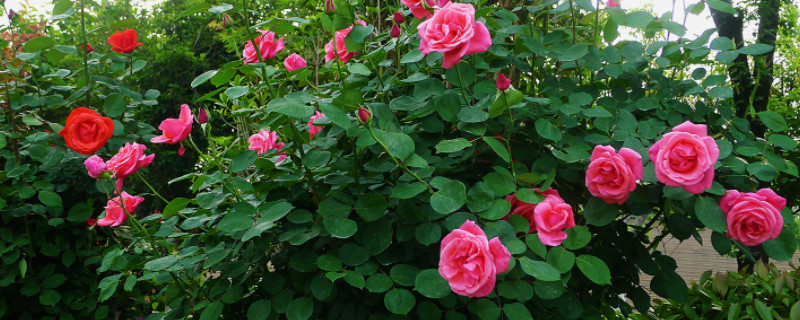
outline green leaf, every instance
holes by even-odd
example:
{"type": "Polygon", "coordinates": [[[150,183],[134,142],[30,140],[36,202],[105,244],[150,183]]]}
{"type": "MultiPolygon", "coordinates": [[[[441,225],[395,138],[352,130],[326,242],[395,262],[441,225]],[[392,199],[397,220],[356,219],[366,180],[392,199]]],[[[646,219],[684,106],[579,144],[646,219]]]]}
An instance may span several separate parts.
{"type": "Polygon", "coordinates": [[[56,291],[51,289],[46,289],[48,290],[43,290],[39,297],[39,301],[42,305],[49,306],[55,306],[61,299],[61,294],[56,291]]]}
{"type": "Polygon", "coordinates": [[[788,129],[788,126],[784,118],[779,114],[775,112],[771,111],[758,112],[758,116],[765,125],[771,130],[778,132],[784,131],[788,129]]]}
{"type": "Polygon", "coordinates": [[[586,226],[576,226],[574,227],[563,230],[567,233],[567,238],[561,243],[564,247],[570,250],[577,250],[587,246],[591,239],[591,234],[586,226]]]}
{"type": "Polygon", "coordinates": [[[546,262],[554,267],[561,273],[565,273],[572,269],[574,265],[575,259],[575,254],[566,250],[562,246],[558,246],[550,249],[547,255],[546,262]]]}
{"type": "Polygon", "coordinates": [[[545,197],[539,193],[531,189],[519,189],[515,194],[516,198],[521,201],[532,204],[537,204],[545,199],[545,197]]]}
{"type": "Polygon", "coordinates": [[[178,261],[178,256],[169,255],[154,260],[148,261],[144,266],[144,270],[155,271],[159,271],[164,270],[172,266],[178,261]]]}
{"type": "Polygon", "coordinates": [[[772,51],[773,51],[774,47],[770,45],[758,43],[754,44],[752,44],[739,49],[740,54],[753,55],[759,55],[768,53],[772,51]]]}
{"type": "Polygon", "coordinates": [[[403,315],[407,315],[412,309],[416,305],[416,300],[413,294],[409,291],[405,289],[395,288],[388,291],[384,297],[384,304],[389,311],[395,314],[403,315]]]}
{"type": "Polygon", "coordinates": [[[249,306],[247,312],[247,320],[266,320],[270,314],[271,310],[271,301],[266,299],[263,299],[256,301],[249,306]]]}
{"type": "Polygon", "coordinates": [[[162,218],[165,219],[170,217],[187,207],[187,206],[191,201],[190,199],[182,198],[178,197],[169,202],[162,212],[162,218]]]}
{"type": "Polygon", "coordinates": [[[390,198],[404,199],[408,199],[412,198],[421,192],[425,191],[427,187],[423,183],[419,182],[412,183],[398,183],[393,189],[390,198]]]}
{"type": "Polygon", "coordinates": [[[780,234],[776,239],[769,240],[763,243],[764,250],[770,258],[780,261],[790,261],[797,248],[797,240],[791,229],[783,227],[780,234]]]}
{"type": "Polygon", "coordinates": [[[357,231],[358,227],[355,221],[344,218],[332,217],[324,218],[323,223],[326,229],[330,232],[332,237],[339,238],[348,238],[354,235],[357,231]]]}
{"type": "Polygon", "coordinates": [[[415,236],[418,242],[427,246],[439,242],[441,235],[441,226],[437,223],[424,223],[418,225],[415,230],[415,236]]]}
{"type": "Polygon", "coordinates": [[[694,205],[695,214],[700,222],[707,227],[712,230],[720,233],[724,233],[727,227],[726,217],[719,205],[715,200],[707,197],[698,197],[694,205]]]}
{"type": "Polygon", "coordinates": [[[122,116],[125,110],[127,105],[124,97],[119,93],[112,93],[107,95],[104,101],[103,108],[103,113],[110,117],[114,118],[122,116]]]}
{"type": "Polygon", "coordinates": [[[706,2],[709,6],[711,8],[715,10],[727,13],[732,15],[736,15],[737,13],[736,9],[733,8],[731,4],[728,3],[721,0],[707,0],[706,2]]]}
{"type": "Polygon", "coordinates": [[[255,150],[245,150],[235,157],[231,163],[230,168],[231,172],[235,173],[243,171],[251,166],[255,161],[258,157],[258,152],[255,150]]]}
{"type": "Polygon", "coordinates": [[[374,30],[374,26],[364,26],[356,24],[350,32],[345,39],[345,46],[348,51],[352,52],[359,51],[364,43],[366,37],[374,30]]]}
{"type": "Polygon", "coordinates": [[[715,250],[722,256],[728,254],[732,249],[732,244],[730,240],[722,233],[716,232],[712,232],[711,237],[712,245],[715,250]]]}
{"type": "Polygon", "coordinates": [[[435,147],[437,153],[450,153],[462,150],[472,145],[472,143],[466,139],[462,138],[456,138],[458,139],[444,140],[440,141],[435,147]]]}
{"type": "Polygon", "coordinates": [[[373,129],[376,137],[386,145],[392,155],[393,155],[399,160],[403,160],[410,156],[415,151],[415,144],[412,138],[405,133],[393,132],[389,132],[378,129],[373,129]]]}
{"type": "Polygon", "coordinates": [[[522,303],[518,302],[513,302],[515,303],[506,304],[502,307],[503,312],[509,320],[534,320],[529,310],[522,303]]]}
{"type": "Polygon", "coordinates": [[[41,203],[47,206],[58,207],[60,207],[62,203],[62,199],[57,193],[50,191],[43,190],[39,192],[38,197],[41,203]]]}
{"type": "Polygon", "coordinates": [[[222,313],[224,306],[221,301],[216,301],[207,305],[200,316],[198,320],[214,320],[219,319],[222,313]]]}
{"type": "Polygon", "coordinates": [[[219,189],[214,191],[201,193],[197,195],[196,199],[199,206],[204,209],[209,209],[216,208],[224,200],[226,196],[219,189]]]}
{"type": "Polygon", "coordinates": [[[288,306],[286,312],[287,318],[291,320],[302,320],[309,319],[313,313],[314,307],[313,301],[307,297],[302,297],[293,300],[288,306]]]}
{"type": "Polygon", "coordinates": [[[384,292],[390,289],[394,283],[389,277],[382,273],[376,273],[368,278],[366,281],[365,286],[367,290],[373,293],[379,293],[384,292]]]}
{"type": "Polygon", "coordinates": [[[770,311],[771,308],[766,305],[762,300],[754,299],[756,310],[762,320],[771,320],[773,319],[772,315],[770,311]]]}
{"type": "Polygon", "coordinates": [[[229,98],[227,99],[233,100],[239,98],[243,96],[249,92],[249,87],[238,86],[234,86],[229,88],[225,90],[225,95],[229,98]]]}
{"type": "Polygon", "coordinates": [[[351,73],[365,76],[369,76],[371,73],[370,69],[365,65],[360,63],[350,63],[352,64],[348,64],[347,68],[351,73]]]}
{"type": "Polygon", "coordinates": [[[592,197],[584,207],[584,215],[588,224],[599,226],[604,226],[612,222],[617,218],[619,211],[618,206],[614,204],[608,204],[600,198],[592,197]]]}
{"type": "Polygon", "coordinates": [[[477,300],[472,304],[470,306],[473,313],[477,315],[476,319],[489,320],[495,320],[499,318],[501,314],[500,309],[496,303],[491,300],[486,298],[482,298],[477,300]]]}
{"type": "Polygon", "coordinates": [[[774,145],[779,147],[787,151],[794,150],[798,145],[798,141],[794,140],[794,138],[785,135],[779,134],[772,134],[768,137],[768,141],[774,145]]]}
{"type": "Polygon", "coordinates": [[[215,14],[220,14],[233,9],[232,5],[227,3],[223,3],[223,4],[212,7],[208,9],[208,12],[215,14]]]}
{"type": "Polygon", "coordinates": [[[588,52],[588,45],[584,43],[580,43],[573,45],[562,52],[558,56],[558,60],[563,61],[573,61],[581,58],[585,56],[588,52]]]}
{"type": "Polygon", "coordinates": [[[50,37],[46,36],[38,36],[38,37],[28,40],[23,47],[23,51],[31,53],[36,52],[53,47],[55,43],[50,37]]]}
{"type": "Polygon", "coordinates": [[[509,152],[503,144],[499,142],[496,138],[492,137],[483,137],[483,139],[499,157],[508,163],[511,163],[511,157],[509,152]]]}
{"type": "Polygon", "coordinates": [[[562,136],[561,130],[548,120],[544,118],[538,118],[535,123],[535,127],[537,132],[541,137],[557,142],[561,140],[562,136]]]}
{"type": "Polygon", "coordinates": [[[415,280],[415,290],[427,298],[436,299],[440,299],[445,297],[450,294],[451,290],[447,280],[441,277],[437,269],[427,269],[418,273],[415,280]]]}
{"type": "Polygon", "coordinates": [[[576,258],[576,264],[583,274],[593,282],[600,285],[611,284],[610,272],[606,264],[600,259],[592,255],[582,254],[576,258]]]}
{"type": "Polygon", "coordinates": [[[359,214],[364,221],[374,221],[384,216],[388,204],[383,195],[371,193],[360,195],[355,205],[356,212],[359,214]]]}
{"type": "Polygon", "coordinates": [[[654,17],[649,13],[645,11],[635,11],[627,14],[627,21],[626,25],[633,28],[644,28],[654,20],[654,17]]]}
{"type": "Polygon", "coordinates": [[[191,87],[194,88],[206,82],[215,75],[219,71],[215,70],[211,70],[203,73],[194,79],[191,83],[191,87]]]}
{"type": "Polygon", "coordinates": [[[323,103],[319,105],[320,109],[332,123],[346,130],[351,127],[351,123],[350,119],[344,111],[342,111],[337,105],[331,104],[323,103]]]}
{"type": "Polygon", "coordinates": [[[443,214],[449,214],[461,208],[466,202],[466,188],[464,184],[458,181],[450,180],[439,186],[438,191],[431,196],[430,203],[433,209],[437,212],[443,214]]]}
{"type": "Polygon", "coordinates": [[[769,182],[774,180],[778,177],[779,173],[777,169],[770,165],[764,163],[758,162],[748,164],[747,168],[747,172],[762,181],[769,182]]]}
{"type": "Polygon", "coordinates": [[[731,98],[733,97],[733,91],[731,87],[723,86],[719,86],[721,87],[715,87],[709,90],[709,96],[720,99],[731,98]]]}
{"type": "Polygon", "coordinates": [[[527,257],[523,257],[519,258],[519,263],[523,271],[527,274],[532,276],[537,279],[544,281],[553,281],[560,280],[560,272],[556,268],[549,264],[543,261],[535,261],[527,257]]]}
{"type": "Polygon", "coordinates": [[[265,222],[269,221],[272,222],[276,221],[282,218],[288,214],[294,207],[293,205],[287,202],[283,201],[278,201],[274,202],[271,202],[268,207],[264,212],[258,222],[265,222]]]}
{"type": "Polygon", "coordinates": [[[243,235],[241,241],[247,241],[253,238],[260,236],[266,231],[270,229],[274,226],[274,222],[262,222],[247,230],[243,235]]]}
{"type": "Polygon", "coordinates": [[[422,60],[425,56],[421,51],[415,48],[407,53],[401,58],[400,63],[403,64],[414,63],[422,60]]]}
{"type": "Polygon", "coordinates": [[[195,5],[188,9],[183,11],[179,14],[177,15],[175,19],[178,20],[185,17],[198,13],[203,12],[211,8],[211,5],[207,3],[201,3],[195,5]]]}

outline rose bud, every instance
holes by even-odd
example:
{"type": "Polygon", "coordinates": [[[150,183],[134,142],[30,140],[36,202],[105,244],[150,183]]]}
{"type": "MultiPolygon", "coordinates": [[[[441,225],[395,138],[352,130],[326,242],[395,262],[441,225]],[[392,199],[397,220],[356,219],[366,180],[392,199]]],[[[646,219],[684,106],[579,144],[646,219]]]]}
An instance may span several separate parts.
{"type": "Polygon", "coordinates": [[[401,12],[397,11],[398,12],[394,12],[393,16],[393,20],[396,24],[400,24],[404,22],[405,20],[404,16],[401,12]]]}
{"type": "Polygon", "coordinates": [[[401,32],[401,31],[398,25],[396,24],[394,24],[390,32],[390,36],[393,38],[396,38],[400,36],[401,32]]]}
{"type": "Polygon", "coordinates": [[[502,91],[508,89],[510,85],[511,80],[507,78],[506,77],[502,72],[498,78],[497,77],[496,83],[497,89],[502,91]]]}

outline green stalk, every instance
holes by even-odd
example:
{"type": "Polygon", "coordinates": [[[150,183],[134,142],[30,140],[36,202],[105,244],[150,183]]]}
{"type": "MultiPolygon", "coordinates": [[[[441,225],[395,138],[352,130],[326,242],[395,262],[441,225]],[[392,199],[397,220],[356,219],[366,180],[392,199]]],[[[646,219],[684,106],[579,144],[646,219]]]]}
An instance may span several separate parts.
{"type": "Polygon", "coordinates": [[[413,172],[406,166],[402,162],[398,161],[390,151],[386,145],[379,139],[376,136],[370,125],[366,125],[366,126],[374,140],[379,144],[390,157],[396,165],[412,176],[417,180],[425,185],[430,193],[433,194],[434,192],[431,186],[417,175],[417,174],[413,172]]]}

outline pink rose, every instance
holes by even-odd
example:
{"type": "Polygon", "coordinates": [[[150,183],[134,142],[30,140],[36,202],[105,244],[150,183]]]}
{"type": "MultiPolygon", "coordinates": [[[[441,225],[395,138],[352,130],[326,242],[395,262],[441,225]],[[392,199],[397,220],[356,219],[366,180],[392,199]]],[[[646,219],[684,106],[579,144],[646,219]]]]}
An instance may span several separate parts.
{"type": "Polygon", "coordinates": [[[296,53],[293,53],[283,61],[284,65],[288,72],[292,72],[293,71],[307,66],[306,62],[301,56],[296,53]]]}
{"type": "Polygon", "coordinates": [[[129,214],[132,214],[140,203],[145,199],[140,196],[132,196],[126,192],[123,191],[120,196],[108,200],[106,207],[106,215],[102,218],[97,220],[96,224],[100,226],[106,226],[113,227],[118,226],[125,222],[129,214]]]}
{"type": "Polygon", "coordinates": [[[643,175],[643,169],[641,156],[633,150],[626,148],[621,148],[619,154],[610,146],[603,146],[599,145],[595,147],[591,156],[591,161],[586,173],[585,183],[591,194],[602,199],[608,203],[622,204],[628,199],[629,195],[636,187],[636,181],[642,179],[643,175]]]}
{"type": "Polygon", "coordinates": [[[489,241],[483,231],[474,222],[467,220],[457,229],[445,236],[441,243],[439,267],[438,271],[443,278],[447,280],[453,292],[463,296],[472,297],[484,297],[491,293],[495,285],[497,274],[504,272],[508,269],[511,255],[504,245],[496,237],[489,241]]]}
{"type": "Polygon", "coordinates": [[[401,0],[401,3],[406,6],[410,9],[415,18],[420,19],[424,19],[432,16],[430,9],[437,7],[443,7],[448,4],[451,0],[424,0],[426,3],[423,4],[422,0],[401,0]]]}
{"type": "Polygon", "coordinates": [[[617,1],[613,0],[608,0],[607,5],[607,7],[615,7],[619,8],[620,6],[620,5],[617,1]]]}
{"type": "MultiPolygon", "coordinates": [[[[187,138],[190,134],[193,121],[193,116],[188,105],[182,103],[180,114],[178,119],[172,118],[168,118],[162,121],[157,129],[162,130],[162,135],[150,139],[152,143],[160,143],[175,144],[187,138]]],[[[178,151],[179,155],[183,155],[184,151],[183,144],[178,151]]]]}
{"type": "Polygon", "coordinates": [[[319,131],[323,129],[323,127],[314,125],[313,122],[319,119],[327,117],[322,113],[318,111],[317,110],[315,114],[316,115],[312,115],[309,120],[307,124],[308,126],[308,130],[310,135],[310,139],[314,139],[313,138],[319,131]]]}
{"type": "Polygon", "coordinates": [[[562,230],[574,227],[575,225],[572,207],[557,195],[547,195],[543,201],[536,205],[534,212],[534,218],[539,238],[543,244],[551,246],[559,246],[561,242],[567,238],[567,234],[562,230]]]}
{"type": "Polygon", "coordinates": [[[733,190],[728,190],[725,196],[721,198],[719,204],[726,216],[727,224],[727,236],[732,239],[737,240],[748,246],[755,246],[779,236],[783,226],[783,219],[780,212],[786,205],[786,199],[778,195],[770,188],[759,189],[756,193],[743,193],[733,190]]]}
{"type": "Polygon", "coordinates": [[[153,154],[145,156],[144,152],[147,148],[143,145],[138,144],[134,142],[133,144],[127,143],[119,149],[118,153],[106,162],[108,171],[113,172],[114,177],[120,180],[124,180],[139,169],[149,166],[152,162],[155,155],[153,154]]]}
{"type": "Polygon", "coordinates": [[[706,125],[697,125],[687,121],[673,128],[672,132],[666,134],[649,149],[650,160],[655,163],[655,172],[658,180],[669,186],[679,186],[688,192],[698,194],[711,187],[714,175],[714,163],[718,160],[719,150],[715,140],[707,135],[706,125]]]}
{"type": "Polygon", "coordinates": [[[102,174],[107,171],[107,167],[103,159],[97,155],[93,155],[83,162],[86,167],[89,176],[98,180],[102,174]]]}
{"type": "MultiPolygon", "coordinates": [[[[254,39],[255,43],[258,47],[262,59],[265,60],[275,57],[278,51],[283,50],[285,47],[283,36],[276,43],[275,38],[275,33],[263,30],[258,30],[263,35],[258,36],[254,39]]],[[[259,58],[251,40],[248,40],[243,51],[243,55],[245,58],[244,63],[254,63],[259,62],[259,58]]]]}
{"type": "MultiPolygon", "coordinates": [[[[258,155],[264,153],[271,149],[276,149],[277,152],[286,145],[282,142],[277,142],[277,133],[274,131],[265,130],[261,130],[256,134],[252,135],[248,140],[250,144],[249,149],[258,151],[258,155]]],[[[282,162],[287,156],[283,153],[276,153],[281,156],[278,162],[282,162]]]]}
{"type": "MultiPolygon", "coordinates": [[[[335,33],[335,37],[325,45],[325,50],[326,54],[325,58],[326,62],[338,58],[344,63],[354,56],[356,52],[349,52],[346,48],[344,41],[348,34],[355,27],[352,25],[347,28],[340,30],[335,33]],[[335,47],[334,44],[334,39],[335,41],[335,47]]],[[[362,20],[356,20],[356,24],[366,26],[366,22],[362,20]]]]}
{"type": "Polygon", "coordinates": [[[498,77],[496,81],[496,85],[497,89],[503,91],[509,88],[511,81],[511,80],[506,77],[502,72],[498,77]]]}
{"type": "Polygon", "coordinates": [[[435,51],[444,53],[443,67],[447,69],[459,63],[463,55],[482,52],[488,49],[492,42],[488,29],[483,23],[475,21],[475,9],[471,4],[450,3],[434,13],[433,18],[422,22],[418,27],[420,38],[420,50],[425,54],[435,51]]]}
{"type": "MultiPolygon", "coordinates": [[[[527,233],[533,233],[537,231],[536,227],[536,223],[534,217],[534,210],[538,204],[533,204],[522,201],[516,198],[516,194],[512,194],[505,197],[505,200],[511,203],[511,209],[509,215],[513,214],[520,215],[527,219],[530,223],[530,227],[527,233]]],[[[555,189],[549,188],[543,192],[536,189],[531,189],[544,196],[552,195],[559,196],[559,193],[555,189]]],[[[508,215],[502,219],[507,220],[509,216],[508,215]]]]}
{"type": "Polygon", "coordinates": [[[206,108],[200,108],[199,113],[197,118],[197,122],[200,124],[204,124],[208,122],[209,121],[209,117],[205,109],[206,108]]]}

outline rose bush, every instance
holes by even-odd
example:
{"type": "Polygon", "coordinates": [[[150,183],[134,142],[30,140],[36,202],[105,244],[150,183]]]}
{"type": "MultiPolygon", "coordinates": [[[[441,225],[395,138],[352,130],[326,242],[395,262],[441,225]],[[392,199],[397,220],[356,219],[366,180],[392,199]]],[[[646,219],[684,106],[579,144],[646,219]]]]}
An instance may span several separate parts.
{"type": "MultiPolygon", "coordinates": [[[[3,108],[2,173],[3,245],[0,314],[14,318],[70,317],[121,318],[329,318],[564,319],[612,317],[650,310],[650,292],[677,301],[687,301],[687,288],[673,259],[658,246],[668,235],[686,241],[703,228],[712,229],[711,245],[723,255],[733,250],[752,256],[749,239],[759,239],[764,252],[774,259],[789,260],[797,241],[774,217],[780,211],[784,227],[797,222],[787,209],[772,203],[767,194],[720,202],[730,189],[745,194],[759,186],[796,182],[797,166],[781,157],[795,147],[781,134],[780,117],[764,116],[768,137],[756,137],[749,128],[758,118],[738,118],[728,101],[731,90],[713,68],[700,67],[715,55],[748,54],[710,42],[710,32],[695,39],[668,37],[664,33],[682,30],[668,18],[565,1],[533,7],[518,1],[499,6],[453,2],[421,5],[432,14],[423,20],[399,22],[400,36],[391,37],[393,13],[406,7],[331,0],[324,6],[262,11],[252,4],[187,7],[174,13],[187,19],[243,17],[209,29],[228,46],[229,60],[194,72],[194,78],[174,86],[197,92],[176,120],[170,112],[184,101],[160,102],[160,92],[127,87],[151,68],[138,50],[124,56],[99,47],[91,53],[57,42],[58,33],[36,41],[7,66],[9,87],[3,108]],[[70,149],[70,142],[60,136],[62,120],[81,106],[93,107],[115,123],[107,142],[86,134],[101,161],[70,149]],[[644,29],[648,41],[615,41],[619,25],[644,29]],[[187,174],[155,174],[152,168],[178,160],[191,161],[187,174]],[[182,158],[152,140],[185,143],[191,152],[182,158]],[[294,52],[307,58],[307,67],[291,71],[282,63],[294,52]],[[150,109],[167,110],[162,116],[142,118],[150,109]],[[641,272],[654,277],[648,286],[639,281],[641,272]],[[192,107],[198,113],[198,125],[191,124],[192,107]],[[727,217],[747,217],[729,226],[727,217]],[[179,197],[165,194],[181,188],[179,197]]],[[[68,10],[54,16],[54,21],[73,19],[68,10]]]]}

